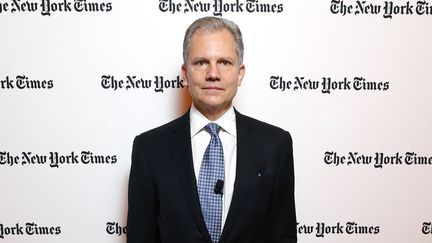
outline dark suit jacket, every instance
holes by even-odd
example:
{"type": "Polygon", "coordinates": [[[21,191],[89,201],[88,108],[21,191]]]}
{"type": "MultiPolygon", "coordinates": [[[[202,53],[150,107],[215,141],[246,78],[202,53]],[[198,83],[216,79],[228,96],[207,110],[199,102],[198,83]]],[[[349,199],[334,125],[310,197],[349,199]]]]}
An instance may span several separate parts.
{"type": "MultiPolygon", "coordinates": [[[[157,242],[188,243],[212,243],[201,212],[197,189],[197,183],[194,172],[192,159],[189,112],[167,124],[144,133],[135,138],[132,155],[132,163],[129,182],[127,236],[127,243],[153,243],[157,242]]],[[[257,243],[296,242],[296,218],[294,200],[294,182],[292,141],[289,133],[281,129],[240,114],[236,110],[237,142],[237,168],[232,201],[219,243],[257,243]]]]}

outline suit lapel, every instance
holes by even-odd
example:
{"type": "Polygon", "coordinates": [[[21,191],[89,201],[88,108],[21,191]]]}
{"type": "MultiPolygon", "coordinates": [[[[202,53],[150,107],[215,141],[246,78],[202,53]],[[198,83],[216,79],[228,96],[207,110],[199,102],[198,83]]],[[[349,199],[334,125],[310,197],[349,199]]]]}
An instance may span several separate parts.
{"type": "Polygon", "coordinates": [[[208,242],[211,242],[209,233],[208,232],[202,214],[198,195],[197,184],[193,167],[193,161],[191,144],[189,111],[181,117],[172,125],[171,129],[174,134],[174,138],[172,141],[171,146],[173,153],[174,163],[179,173],[180,180],[185,194],[189,202],[190,208],[200,231],[205,237],[208,242]]]}
{"type": "Polygon", "coordinates": [[[253,164],[249,162],[253,161],[253,151],[250,151],[249,141],[252,141],[250,137],[253,128],[239,112],[235,111],[236,115],[237,141],[237,164],[233,195],[230,208],[225,223],[222,233],[220,242],[224,242],[235,221],[242,204],[243,193],[246,191],[247,185],[247,179],[252,174],[248,173],[253,170],[253,164]]]}

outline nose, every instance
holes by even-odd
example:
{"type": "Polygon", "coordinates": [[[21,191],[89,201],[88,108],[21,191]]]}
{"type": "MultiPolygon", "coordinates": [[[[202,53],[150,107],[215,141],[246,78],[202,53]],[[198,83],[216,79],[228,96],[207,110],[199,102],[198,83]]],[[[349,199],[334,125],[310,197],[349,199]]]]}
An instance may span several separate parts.
{"type": "Polygon", "coordinates": [[[206,81],[219,81],[220,79],[220,73],[217,64],[210,64],[208,67],[208,69],[206,75],[206,81]]]}

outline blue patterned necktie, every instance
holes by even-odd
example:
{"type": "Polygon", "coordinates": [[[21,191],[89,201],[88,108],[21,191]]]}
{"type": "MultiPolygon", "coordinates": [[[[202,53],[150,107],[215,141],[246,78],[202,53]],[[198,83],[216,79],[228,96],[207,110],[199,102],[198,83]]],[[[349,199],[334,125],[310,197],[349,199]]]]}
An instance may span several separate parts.
{"type": "Polygon", "coordinates": [[[199,173],[198,184],[198,191],[201,208],[207,228],[213,243],[218,243],[221,233],[222,211],[222,193],[215,193],[215,186],[218,180],[224,181],[224,157],[222,144],[218,134],[221,128],[216,123],[209,123],[204,129],[211,134],[211,140],[205,151],[199,173]]]}

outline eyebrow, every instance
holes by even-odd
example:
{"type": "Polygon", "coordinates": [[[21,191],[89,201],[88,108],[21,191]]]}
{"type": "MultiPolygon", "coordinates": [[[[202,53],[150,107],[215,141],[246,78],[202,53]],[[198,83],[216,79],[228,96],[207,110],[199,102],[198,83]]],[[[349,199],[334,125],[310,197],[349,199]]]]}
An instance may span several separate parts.
{"type": "MultiPolygon", "coordinates": [[[[221,57],[217,58],[217,61],[228,61],[233,62],[237,59],[229,57],[228,57],[221,57]]],[[[201,61],[208,61],[209,59],[209,58],[198,56],[196,57],[191,60],[192,62],[201,61]]]]}

